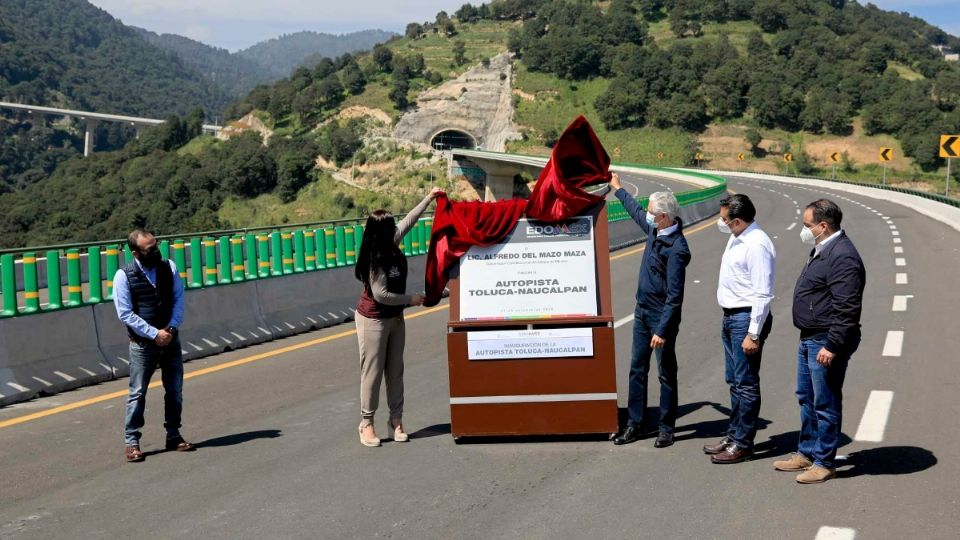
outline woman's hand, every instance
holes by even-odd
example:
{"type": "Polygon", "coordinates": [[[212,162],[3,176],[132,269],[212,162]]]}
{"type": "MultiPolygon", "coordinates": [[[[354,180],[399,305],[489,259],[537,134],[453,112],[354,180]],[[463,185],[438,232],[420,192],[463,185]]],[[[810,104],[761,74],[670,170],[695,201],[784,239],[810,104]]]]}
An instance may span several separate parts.
{"type": "Polygon", "coordinates": [[[443,189],[442,189],[438,187],[433,187],[429,194],[431,199],[435,200],[439,195],[444,193],[443,189]]]}
{"type": "Polygon", "coordinates": [[[421,294],[414,294],[411,298],[411,306],[422,306],[425,301],[425,295],[421,294]]]}

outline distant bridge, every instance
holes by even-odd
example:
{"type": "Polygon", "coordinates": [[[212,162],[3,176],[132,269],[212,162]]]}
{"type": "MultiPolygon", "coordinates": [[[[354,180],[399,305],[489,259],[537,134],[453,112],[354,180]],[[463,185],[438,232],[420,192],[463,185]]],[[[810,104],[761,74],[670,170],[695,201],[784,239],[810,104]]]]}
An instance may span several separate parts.
{"type": "MultiPolygon", "coordinates": [[[[30,114],[40,114],[50,116],[60,116],[68,118],[76,118],[85,122],[86,128],[84,142],[84,156],[88,156],[94,151],[93,131],[99,122],[112,122],[129,124],[138,128],[154,126],[164,123],[166,120],[84,111],[74,110],[5,102],[0,102],[0,109],[7,109],[26,112],[30,114]]],[[[202,131],[215,134],[222,130],[221,126],[209,124],[203,124],[202,131]]]]}

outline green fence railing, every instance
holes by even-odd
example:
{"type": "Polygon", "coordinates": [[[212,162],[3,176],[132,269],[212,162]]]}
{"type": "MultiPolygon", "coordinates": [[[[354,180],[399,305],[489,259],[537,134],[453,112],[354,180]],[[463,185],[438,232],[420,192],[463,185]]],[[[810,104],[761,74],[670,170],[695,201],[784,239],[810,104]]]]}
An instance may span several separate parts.
{"type": "MultiPolygon", "coordinates": [[[[363,233],[362,220],[354,219],[284,226],[200,232],[190,236],[170,235],[156,237],[165,257],[173,260],[187,289],[213,287],[304,272],[322,271],[355,264],[363,233]]],[[[133,258],[124,239],[0,251],[0,318],[53,311],[113,300],[112,280],[116,272],[133,258]]],[[[432,215],[420,219],[404,237],[400,247],[407,256],[427,254],[433,221],[432,215]]],[[[726,191],[726,182],[722,177],[683,171],[683,175],[704,177],[715,182],[715,186],[676,194],[681,205],[694,204],[726,191]]],[[[615,222],[630,218],[619,201],[608,201],[608,221],[615,222]]],[[[673,170],[631,165],[655,172],[673,170]]]]}

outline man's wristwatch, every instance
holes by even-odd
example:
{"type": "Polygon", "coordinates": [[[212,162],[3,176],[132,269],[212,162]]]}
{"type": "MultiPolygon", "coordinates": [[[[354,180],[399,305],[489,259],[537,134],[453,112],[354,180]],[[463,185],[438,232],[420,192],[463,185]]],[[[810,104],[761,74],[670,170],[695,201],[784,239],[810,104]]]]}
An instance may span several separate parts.
{"type": "Polygon", "coordinates": [[[749,339],[750,339],[755,342],[759,342],[759,336],[756,334],[748,334],[749,339]]]}
{"type": "Polygon", "coordinates": [[[177,327],[171,326],[167,328],[167,331],[174,335],[177,335],[178,331],[177,327]]]}

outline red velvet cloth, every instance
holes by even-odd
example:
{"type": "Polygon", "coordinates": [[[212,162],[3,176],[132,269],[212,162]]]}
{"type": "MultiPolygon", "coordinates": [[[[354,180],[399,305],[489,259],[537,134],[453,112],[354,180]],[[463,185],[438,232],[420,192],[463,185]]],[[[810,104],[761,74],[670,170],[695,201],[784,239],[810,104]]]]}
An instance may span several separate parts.
{"type": "Polygon", "coordinates": [[[608,182],[610,159],[588,121],[581,115],[568,126],[555,145],[550,159],[540,174],[529,200],[521,199],[504,200],[493,202],[455,202],[442,195],[437,200],[425,277],[427,306],[437,305],[448,280],[448,273],[472,245],[485,246],[497,243],[509,234],[524,214],[529,218],[554,223],[566,220],[601,202],[602,197],[586,193],[582,187],[608,182]]]}

